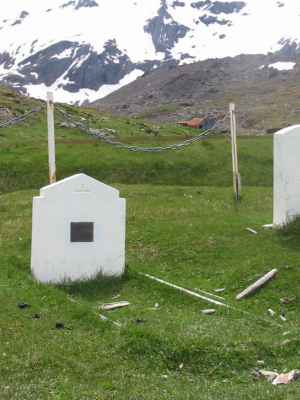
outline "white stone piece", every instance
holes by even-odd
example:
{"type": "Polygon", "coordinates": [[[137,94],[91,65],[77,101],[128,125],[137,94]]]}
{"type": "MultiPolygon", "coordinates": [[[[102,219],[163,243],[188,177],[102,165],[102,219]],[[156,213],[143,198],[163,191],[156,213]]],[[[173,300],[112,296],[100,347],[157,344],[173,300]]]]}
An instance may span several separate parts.
{"type": "Polygon", "coordinates": [[[126,214],[126,200],[119,197],[119,191],[96,180],[84,174],[78,174],[45,187],[40,190],[40,196],[33,199],[32,236],[31,270],[37,280],[44,283],[62,283],[66,281],[79,281],[91,279],[100,274],[104,276],[121,276],[125,266],[125,236],[126,214]],[[81,236],[77,237],[78,230],[72,238],[79,241],[71,241],[71,223],[89,223],[90,230],[84,242],[81,236]]]}
{"type": "Polygon", "coordinates": [[[119,302],[103,304],[100,308],[105,311],[109,311],[117,309],[126,307],[130,305],[131,304],[127,301],[122,301],[120,302],[119,302]]]}
{"type": "Polygon", "coordinates": [[[216,310],[214,309],[207,309],[200,311],[203,313],[201,314],[208,315],[212,315],[216,313],[216,310]]]}
{"type": "Polygon", "coordinates": [[[282,226],[292,221],[296,216],[300,215],[300,125],[296,125],[281,130],[274,135],[274,201],[273,224],[275,226],[282,226]]]}

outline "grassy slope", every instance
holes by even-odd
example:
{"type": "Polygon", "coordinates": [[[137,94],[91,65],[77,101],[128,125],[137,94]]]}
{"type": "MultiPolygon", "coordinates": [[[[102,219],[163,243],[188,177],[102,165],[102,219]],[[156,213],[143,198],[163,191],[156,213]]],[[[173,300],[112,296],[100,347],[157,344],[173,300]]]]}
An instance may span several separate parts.
{"type": "MultiPolygon", "coordinates": [[[[299,347],[297,332],[299,324],[298,299],[286,307],[287,323],[268,317],[267,308],[280,312],[279,298],[297,296],[299,289],[299,250],[297,233],[281,235],[261,229],[261,225],[272,220],[272,142],[267,137],[240,140],[241,166],[245,187],[243,200],[238,207],[233,204],[231,191],[230,150],[225,139],[217,139],[194,146],[190,150],[166,155],[135,155],[109,149],[73,130],[57,130],[59,178],[82,170],[118,187],[128,202],[127,259],[129,266],[126,276],[120,281],[59,287],[37,285],[32,279],[29,272],[30,255],[31,202],[39,187],[47,182],[47,157],[43,121],[38,118],[35,122],[0,132],[1,193],[0,204],[0,249],[1,259],[0,282],[0,385],[1,399],[127,399],[279,399],[298,399],[298,383],[283,388],[273,387],[269,383],[254,381],[249,372],[263,359],[267,369],[292,369],[298,367],[299,347]],[[229,302],[240,310],[220,310],[213,317],[203,316],[200,310],[211,306],[149,281],[139,275],[139,271],[148,272],[189,288],[199,288],[211,291],[219,287],[226,287],[225,296],[229,302]],[[237,304],[234,300],[235,294],[264,272],[275,267],[279,268],[279,277],[253,298],[237,304]],[[111,301],[115,293],[132,303],[131,307],[107,314],[111,319],[121,321],[122,328],[99,320],[97,308],[102,302],[111,301]],[[28,302],[32,307],[22,311],[17,308],[17,302],[28,302]],[[59,331],[55,329],[55,322],[64,322],[69,329],[59,331]],[[260,235],[254,236],[244,230],[248,226],[258,230],[260,235]],[[42,316],[37,320],[31,318],[36,312],[42,316]],[[155,311],[151,309],[156,302],[161,306],[155,311]],[[280,346],[288,338],[292,340],[288,345],[280,346]],[[135,319],[144,319],[145,323],[137,324],[135,319]],[[245,316],[240,309],[251,313],[245,316]]],[[[154,142],[153,138],[144,138],[137,126],[133,137],[124,140],[154,142]]],[[[105,121],[126,132],[127,121],[105,121]]],[[[164,142],[166,137],[155,141],[164,142]]]]}

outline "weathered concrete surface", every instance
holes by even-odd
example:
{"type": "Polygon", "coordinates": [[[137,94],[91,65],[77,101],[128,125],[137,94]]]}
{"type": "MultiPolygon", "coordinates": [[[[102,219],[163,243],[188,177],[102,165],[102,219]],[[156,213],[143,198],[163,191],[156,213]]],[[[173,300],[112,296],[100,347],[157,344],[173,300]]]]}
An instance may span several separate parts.
{"type": "Polygon", "coordinates": [[[282,226],[293,220],[296,216],[300,215],[300,125],[295,125],[278,131],[274,136],[274,203],[273,222],[274,226],[282,226]]]}
{"type": "Polygon", "coordinates": [[[119,276],[123,273],[125,264],[125,236],[126,204],[125,199],[120,198],[118,190],[104,184],[84,174],[78,174],[48,186],[41,189],[40,196],[33,199],[32,251],[31,262],[32,273],[37,280],[44,283],[61,283],[65,281],[77,281],[90,279],[101,273],[105,276],[119,276]],[[92,242],[71,242],[71,223],[75,224],[81,222],[93,224],[92,242]]]}

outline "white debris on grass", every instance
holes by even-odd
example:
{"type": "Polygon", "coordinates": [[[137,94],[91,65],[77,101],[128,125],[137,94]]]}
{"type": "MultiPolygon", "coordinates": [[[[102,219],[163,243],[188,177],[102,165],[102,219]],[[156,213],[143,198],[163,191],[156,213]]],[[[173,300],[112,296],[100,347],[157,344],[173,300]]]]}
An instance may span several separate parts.
{"type": "Polygon", "coordinates": [[[116,321],[114,321],[110,319],[104,315],[103,314],[99,314],[99,316],[102,321],[109,322],[118,327],[120,327],[123,325],[120,322],[116,321]]]}
{"type": "Polygon", "coordinates": [[[259,289],[261,288],[274,278],[277,274],[278,270],[277,269],[273,269],[273,270],[269,272],[247,288],[242,292],[236,296],[236,299],[239,300],[243,299],[254,293],[259,289]]]}
{"type": "Polygon", "coordinates": [[[225,291],[227,289],[225,288],[218,288],[214,290],[214,292],[219,293],[221,293],[225,291]]]}
{"type": "Polygon", "coordinates": [[[127,301],[119,301],[121,302],[110,303],[104,304],[100,306],[100,309],[105,311],[109,311],[117,309],[126,307],[130,305],[131,304],[127,301]]]}
{"type": "Polygon", "coordinates": [[[274,316],[276,315],[275,311],[271,309],[268,309],[268,311],[269,315],[273,317],[274,316]]]}
{"type": "Polygon", "coordinates": [[[186,289],[180,286],[176,285],[151,275],[140,272],[139,274],[147,278],[155,281],[162,284],[173,288],[179,291],[210,303],[223,307],[230,307],[226,304],[221,302],[202,295],[192,291],[188,289],[186,289]]]}
{"type": "Polygon", "coordinates": [[[273,229],[273,224],[266,224],[262,226],[264,227],[262,228],[267,229],[273,229]]]}
{"type": "Polygon", "coordinates": [[[259,234],[258,233],[257,231],[253,229],[248,227],[249,228],[246,228],[247,231],[255,235],[259,234]]]}
{"type": "Polygon", "coordinates": [[[207,309],[200,311],[203,313],[201,314],[208,315],[212,315],[216,313],[216,310],[214,309],[207,309]]]}
{"type": "Polygon", "coordinates": [[[279,374],[278,372],[262,370],[258,370],[258,376],[261,377],[265,378],[271,383],[274,385],[286,385],[299,379],[300,377],[300,371],[298,370],[293,370],[287,373],[283,373],[279,374]]]}

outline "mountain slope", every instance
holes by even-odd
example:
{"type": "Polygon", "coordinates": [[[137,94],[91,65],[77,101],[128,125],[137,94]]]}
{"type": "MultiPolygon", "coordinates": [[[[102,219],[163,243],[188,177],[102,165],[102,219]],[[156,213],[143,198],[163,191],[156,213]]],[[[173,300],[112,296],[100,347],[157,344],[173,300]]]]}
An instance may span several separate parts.
{"type": "Polygon", "coordinates": [[[44,97],[47,89],[56,90],[57,101],[76,102],[92,101],[105,96],[118,88],[159,67],[166,65],[186,64],[210,58],[219,58],[246,53],[252,54],[274,52],[284,47],[297,48],[300,37],[299,19],[300,5],[293,0],[261,2],[257,0],[234,1],[194,0],[45,0],[39,3],[35,0],[12,0],[1,9],[0,33],[0,80],[37,97],[44,97]]]}
{"type": "Polygon", "coordinates": [[[221,59],[213,59],[173,68],[166,67],[147,74],[121,89],[94,103],[94,106],[100,110],[119,115],[143,117],[156,122],[173,122],[196,116],[202,116],[214,110],[224,111],[228,109],[228,104],[232,101],[236,102],[238,110],[239,132],[252,133],[261,133],[294,123],[299,123],[300,113],[300,56],[295,53],[282,51],[272,55],[245,55],[221,59]]]}

